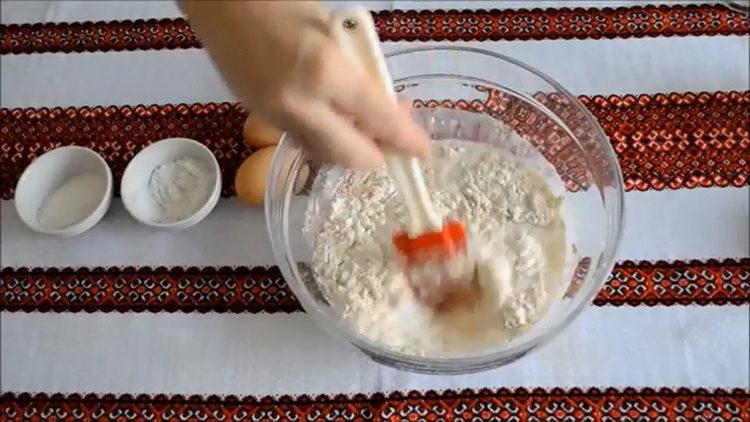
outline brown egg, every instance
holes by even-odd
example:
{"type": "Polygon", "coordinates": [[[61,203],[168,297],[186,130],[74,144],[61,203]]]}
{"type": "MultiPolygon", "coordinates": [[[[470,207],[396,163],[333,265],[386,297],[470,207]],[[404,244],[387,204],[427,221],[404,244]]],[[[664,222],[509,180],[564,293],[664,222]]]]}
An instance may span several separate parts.
{"type": "Polygon", "coordinates": [[[299,171],[298,175],[293,188],[293,192],[296,194],[300,194],[302,192],[307,188],[311,172],[310,166],[307,164],[303,164],[299,171]]]}
{"type": "Polygon", "coordinates": [[[260,149],[252,154],[242,163],[237,171],[235,178],[235,188],[238,199],[244,203],[251,205],[261,205],[264,200],[265,188],[273,156],[276,146],[270,146],[260,149]]]}
{"type": "Polygon", "coordinates": [[[245,122],[243,128],[243,134],[245,142],[248,146],[255,148],[261,148],[278,144],[283,132],[269,124],[263,121],[258,117],[252,114],[245,122]]]}

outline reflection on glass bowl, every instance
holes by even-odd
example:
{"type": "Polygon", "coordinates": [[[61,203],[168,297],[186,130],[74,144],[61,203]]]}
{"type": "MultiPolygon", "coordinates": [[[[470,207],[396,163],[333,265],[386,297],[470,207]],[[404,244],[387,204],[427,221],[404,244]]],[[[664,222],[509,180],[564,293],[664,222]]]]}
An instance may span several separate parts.
{"type": "MultiPolygon", "coordinates": [[[[616,158],[608,139],[596,121],[578,100],[557,83],[540,72],[511,58],[483,50],[452,46],[412,48],[391,54],[387,59],[398,97],[411,100],[417,107],[437,109],[433,116],[440,116],[439,109],[458,109],[468,112],[451,115],[478,115],[496,122],[499,130],[511,130],[522,136],[523,145],[498,145],[518,158],[539,157],[561,182],[561,193],[565,196],[566,231],[575,242],[569,246],[575,252],[572,275],[564,287],[566,292],[532,328],[509,342],[478,355],[458,358],[417,357],[393,351],[364,337],[339,315],[321,289],[310,269],[311,245],[303,231],[306,209],[315,196],[309,189],[300,192],[294,188],[309,162],[304,152],[290,139],[284,139],[277,149],[268,182],[265,201],[267,224],[276,261],[289,285],[306,310],[324,329],[359,348],[374,360],[397,368],[428,373],[462,373],[486,370],[514,361],[558,335],[587,306],[604,283],[611,270],[620,236],[623,211],[623,192],[622,179],[616,158]]],[[[439,122],[428,123],[422,121],[436,141],[456,134],[449,131],[443,133],[439,122]]],[[[482,142],[481,137],[466,133],[462,140],[482,142]]]]}

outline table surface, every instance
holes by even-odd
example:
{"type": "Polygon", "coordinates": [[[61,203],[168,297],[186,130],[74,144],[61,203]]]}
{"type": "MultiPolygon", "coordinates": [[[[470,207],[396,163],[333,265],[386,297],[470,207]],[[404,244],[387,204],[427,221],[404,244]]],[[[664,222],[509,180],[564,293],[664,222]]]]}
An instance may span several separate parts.
{"type": "MultiPolygon", "coordinates": [[[[653,115],[666,119],[663,126],[621,142],[664,142],[670,119],[679,119],[680,113],[697,113],[695,125],[708,128],[685,136],[690,142],[727,159],[727,163],[710,163],[698,183],[647,180],[625,192],[625,231],[615,271],[635,283],[651,282],[656,300],[636,299],[622,307],[611,291],[583,313],[560,337],[516,363],[488,372],[458,376],[431,376],[408,373],[381,366],[317,328],[291,297],[277,307],[248,298],[258,308],[135,306],[93,305],[84,312],[71,300],[44,296],[47,304],[60,300],[63,305],[43,307],[17,295],[39,282],[48,286],[38,291],[45,295],[78,278],[109,283],[121,276],[133,283],[165,280],[179,267],[198,267],[198,281],[246,276],[253,271],[236,267],[273,266],[262,209],[241,206],[231,197],[223,197],[213,213],[196,227],[180,232],[154,232],[130,219],[117,197],[103,221],[85,234],[67,240],[34,234],[19,221],[10,194],[17,175],[3,175],[2,226],[1,379],[5,412],[44,402],[52,393],[61,393],[66,406],[80,398],[72,393],[114,394],[106,400],[117,403],[122,394],[144,394],[140,404],[147,407],[158,393],[177,398],[193,394],[246,397],[317,395],[364,394],[359,402],[372,404],[376,393],[406,395],[434,389],[438,398],[463,390],[492,397],[517,397],[520,388],[538,389],[540,395],[575,394],[577,388],[645,396],[663,394],[656,389],[714,400],[725,393],[744,406],[747,417],[750,335],[748,320],[750,265],[748,190],[749,27],[747,19],[720,6],[691,6],[691,2],[533,2],[537,10],[524,12],[529,19],[548,24],[559,19],[580,31],[572,38],[538,26],[532,38],[503,18],[528,2],[379,2],[364,3],[394,19],[389,25],[426,16],[400,12],[409,9],[500,9],[481,16],[494,16],[496,41],[473,35],[458,41],[410,40],[408,31],[397,32],[383,43],[387,51],[417,44],[462,44],[506,54],[538,68],[586,100],[615,142],[606,122],[619,107],[642,107],[640,118],[628,122],[636,132],[653,115]],[[732,300],[716,300],[710,291],[723,280],[724,291],[732,300]],[[666,16],[685,19],[679,27],[654,23],[666,16]],[[576,12],[591,20],[570,20],[568,7],[594,7],[576,12]],[[664,290],[679,289],[680,300],[667,300],[664,290]],[[598,28],[597,19],[623,23],[598,28]],[[58,270],[68,267],[72,277],[60,277],[58,270]]],[[[36,132],[31,112],[78,136],[88,106],[155,105],[235,102],[203,50],[181,40],[175,48],[160,49],[136,39],[128,48],[105,48],[106,41],[84,34],[152,18],[179,24],[180,9],[173,2],[2,2],[1,107],[3,168],[48,145],[52,135],[36,132]],[[9,38],[25,32],[25,23],[48,23],[36,36],[40,44],[10,43],[9,38]],[[76,38],[92,45],[91,51],[77,52],[76,38]],[[43,113],[56,106],[66,109],[61,117],[43,113]],[[63,44],[53,39],[66,31],[75,33],[63,44]],[[13,154],[19,142],[31,143],[13,154]],[[66,24],[91,21],[79,27],[66,24]]],[[[106,119],[139,119],[119,107],[99,116],[103,138],[120,139],[106,119]]],[[[466,11],[434,16],[454,20],[480,16],[466,11]]],[[[273,268],[265,268],[265,282],[283,284],[273,268]]],[[[669,168],[690,172],[692,161],[669,168]]],[[[658,149],[653,164],[666,163],[658,149]]],[[[123,160],[113,151],[110,143],[108,159],[123,160]]],[[[232,112],[207,112],[220,119],[232,112]]],[[[235,121],[232,136],[241,136],[235,121]]]]}

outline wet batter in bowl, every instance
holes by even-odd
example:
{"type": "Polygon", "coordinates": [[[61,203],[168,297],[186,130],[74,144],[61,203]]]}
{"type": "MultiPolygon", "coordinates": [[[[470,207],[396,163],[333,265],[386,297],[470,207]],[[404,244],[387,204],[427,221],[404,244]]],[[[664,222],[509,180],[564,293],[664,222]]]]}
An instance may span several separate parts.
{"type": "Polygon", "coordinates": [[[333,306],[363,335],[394,350],[417,356],[455,357],[475,355],[506,342],[527,329],[542,317],[551,301],[561,296],[566,244],[561,198],[553,194],[542,177],[506,152],[489,146],[455,141],[435,145],[431,165],[424,169],[434,203],[445,217],[465,222],[469,237],[469,251],[476,263],[476,299],[447,310],[435,310],[422,305],[416,300],[403,274],[390,235],[405,222],[405,211],[385,170],[359,173],[347,172],[333,189],[330,212],[321,213],[316,206],[309,208],[306,225],[313,243],[313,272],[333,306]]]}

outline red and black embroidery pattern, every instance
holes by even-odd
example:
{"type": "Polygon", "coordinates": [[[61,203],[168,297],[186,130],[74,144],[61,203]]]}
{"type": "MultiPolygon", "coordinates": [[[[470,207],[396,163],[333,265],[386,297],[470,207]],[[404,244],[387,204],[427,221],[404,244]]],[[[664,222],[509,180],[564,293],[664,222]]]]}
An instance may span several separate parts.
{"type": "Polygon", "coordinates": [[[2,417],[8,420],[185,420],[290,420],[311,421],[315,420],[434,421],[445,420],[520,421],[570,420],[593,421],[649,420],[668,421],[715,421],[743,422],[750,418],[750,395],[747,390],[665,389],[571,389],[518,389],[409,392],[396,392],[387,394],[319,396],[246,397],[139,395],[81,395],[6,393],[0,396],[2,417]]]}
{"type": "Polygon", "coordinates": [[[2,33],[0,44],[0,54],[12,54],[58,52],[79,52],[176,49],[199,48],[201,44],[190,25],[182,18],[167,18],[163,19],[137,20],[59,23],[13,24],[0,26],[2,33]]]}
{"type": "MultiPolygon", "coordinates": [[[[110,268],[48,269],[4,268],[0,273],[0,311],[44,311],[64,312],[93,311],[206,312],[293,312],[303,310],[276,267],[166,268],[110,268]]],[[[737,305],[750,304],[750,258],[740,260],[673,262],[626,262],[616,265],[609,279],[594,301],[597,306],[646,305],[732,304],[737,305]]]]}
{"type": "MultiPolygon", "coordinates": [[[[409,11],[393,10],[373,13],[380,38],[385,41],[461,41],[556,39],[586,39],[702,35],[746,35],[750,30],[750,20],[745,16],[722,5],[680,5],[658,6],[647,5],[612,9],[581,8],[498,10],[441,10],[409,11]]],[[[77,52],[196,48],[202,47],[200,42],[187,22],[181,18],[70,23],[18,24],[0,25],[0,54],[11,54],[57,52],[77,52]]]]}
{"type": "Polygon", "coordinates": [[[198,140],[206,145],[216,157],[222,170],[223,196],[233,195],[233,181],[236,170],[249,152],[243,141],[242,126],[249,113],[239,105],[226,103],[209,103],[188,105],[114,106],[104,107],[0,109],[0,160],[3,170],[0,180],[2,199],[12,199],[15,185],[22,172],[33,159],[47,151],[66,145],[81,145],[96,151],[109,163],[116,181],[114,189],[119,190],[119,181],[128,162],[144,147],[158,140],[171,137],[185,137],[198,140]]]}
{"type": "MultiPolygon", "coordinates": [[[[580,96],[579,99],[597,119],[612,143],[622,171],[626,190],[671,189],[705,187],[745,186],[749,183],[750,165],[750,90],[743,93],[731,92],[609,96],[580,96]]],[[[491,114],[528,139],[557,169],[568,189],[574,191],[588,185],[586,162],[578,144],[553,121],[517,98],[505,95],[498,91],[477,87],[488,94],[486,100],[460,101],[441,100],[417,101],[416,106],[457,108],[491,114]]],[[[573,124],[586,117],[555,95],[538,94],[536,99],[573,124]]],[[[596,142],[585,133],[577,133],[580,142],[596,142]]]]}
{"type": "Polygon", "coordinates": [[[629,305],[633,306],[642,305],[650,306],[680,304],[718,305],[727,304],[750,304],[750,257],[736,260],[728,259],[720,261],[716,260],[700,261],[696,260],[668,262],[663,261],[651,262],[643,261],[639,262],[625,261],[615,266],[607,282],[594,300],[595,305],[629,305]]]}
{"type": "Polygon", "coordinates": [[[699,5],[641,6],[597,9],[593,8],[512,10],[479,10],[419,11],[393,12],[385,11],[374,14],[381,39],[393,41],[458,41],[566,39],[586,39],[700,35],[737,35],[747,33],[750,29],[750,21],[746,16],[720,5],[699,5]]]}
{"type": "Polygon", "coordinates": [[[13,310],[70,312],[83,311],[127,311],[208,312],[293,312],[303,310],[276,267],[221,267],[191,268],[111,267],[110,268],[18,269],[4,268],[0,273],[0,309],[13,310]]]}
{"type": "Polygon", "coordinates": [[[743,93],[733,92],[640,95],[579,97],[580,101],[591,111],[610,138],[624,175],[626,190],[670,189],[718,186],[744,186],[748,184],[750,175],[750,90],[743,93]],[[680,168],[687,171],[673,171],[680,168]]]}
{"type": "MultiPolygon", "coordinates": [[[[747,157],[750,146],[750,90],[742,93],[731,92],[578,97],[597,118],[611,140],[618,155],[627,190],[669,189],[721,186],[747,186],[750,163],[747,157]]],[[[110,165],[118,182],[127,163],[140,149],[157,140],[169,137],[187,137],[201,141],[213,151],[222,168],[224,196],[233,195],[232,180],[239,165],[250,152],[243,143],[242,125],[248,113],[239,104],[195,104],[106,107],[0,109],[0,163],[4,171],[0,175],[0,197],[11,200],[19,175],[33,159],[45,152],[63,145],[83,145],[100,153],[110,165]]],[[[423,101],[416,105],[460,107],[499,114],[516,128],[535,127],[524,107],[504,108],[494,92],[488,92],[485,101],[423,101]]],[[[575,166],[577,153],[563,154],[555,150],[556,157],[568,160],[574,189],[582,172],[575,166]]],[[[553,105],[555,99],[547,99],[547,104],[553,105]]]]}

